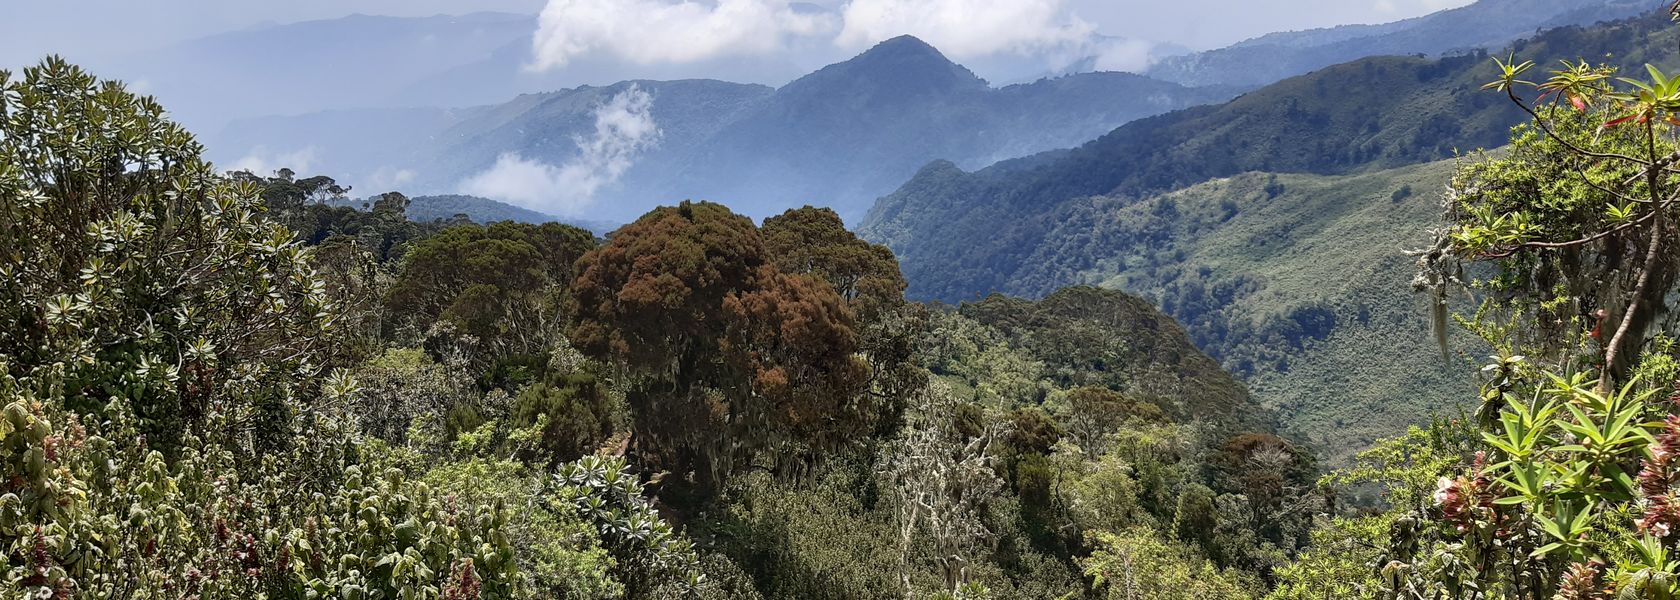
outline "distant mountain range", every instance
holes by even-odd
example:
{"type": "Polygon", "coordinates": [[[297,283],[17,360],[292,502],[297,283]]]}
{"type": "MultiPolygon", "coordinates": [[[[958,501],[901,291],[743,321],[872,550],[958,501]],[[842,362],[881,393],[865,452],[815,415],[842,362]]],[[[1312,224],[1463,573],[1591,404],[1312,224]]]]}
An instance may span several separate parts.
{"type": "Polygon", "coordinates": [[[655,146],[622,158],[634,164],[596,194],[588,217],[627,221],[654,206],[689,198],[719,200],[748,215],[765,216],[804,203],[829,206],[854,219],[926,161],[943,158],[974,168],[1007,158],[1076,144],[1137,118],[1229,98],[1236,90],[1222,87],[1191,88],[1124,73],[1086,73],[996,88],[916,38],[902,37],[884,42],[853,59],[824,68],[779,88],[706,80],[634,81],[523,95],[502,104],[466,109],[414,109],[330,111],[299,116],[240,120],[206,139],[213,153],[229,164],[254,148],[285,154],[307,149],[311,159],[343,180],[430,194],[458,191],[465,180],[490,170],[510,152],[540,169],[560,170],[585,155],[585,147],[601,133],[601,108],[634,88],[652,98],[646,116],[660,133],[655,146]]]}
{"type": "Polygon", "coordinates": [[[1343,62],[1369,56],[1422,54],[1428,56],[1498,47],[1539,30],[1568,25],[1585,25],[1645,14],[1671,4],[1662,0],[1481,0],[1466,6],[1395,22],[1375,25],[1353,25],[1304,31],[1273,33],[1216,50],[1161,58],[1145,72],[1151,77],[1193,86],[1214,84],[1256,87],[1343,62]]]}
{"type": "MultiPolygon", "coordinates": [[[[778,88],[710,80],[640,80],[530,94],[468,108],[444,108],[507,98],[520,89],[541,89],[547,75],[527,70],[531,17],[490,13],[434,19],[351,18],[289,25],[210,38],[138,60],[202,60],[230,86],[292,82],[261,106],[297,116],[239,119],[204,136],[212,156],[224,165],[272,168],[296,161],[359,186],[426,194],[475,193],[553,213],[622,223],[650,208],[688,198],[717,200],[759,218],[804,203],[831,206],[852,221],[930,161],[941,160],[970,171],[1007,159],[1082,144],[1133,120],[1228,99],[1247,89],[1369,55],[1471,52],[1550,26],[1616,18],[1654,7],[1655,0],[1483,0],[1465,7],[1400,22],[1268,35],[1215,51],[1163,58],[1145,75],[1087,72],[997,88],[913,37],[891,39],[850,60],[826,67],[778,88]],[[600,111],[634,89],[652,102],[635,116],[659,134],[620,148],[612,137],[620,132],[600,111]],[[328,33],[336,41],[279,58],[279,44],[328,33]],[[386,69],[366,57],[422,55],[431,67],[386,69]],[[340,57],[351,57],[343,68],[312,70],[340,57]],[[467,186],[474,179],[494,179],[488,186],[467,186]],[[314,110],[328,105],[373,107],[314,110]]],[[[1212,148],[1213,160],[1147,159],[1192,170],[1165,183],[1191,184],[1208,174],[1195,171],[1234,149],[1212,148]]],[[[568,70],[609,73],[618,65],[584,62],[568,70]]],[[[1379,122],[1386,137],[1432,125],[1421,121],[1398,130],[1379,122]]],[[[1441,156],[1449,147],[1398,157],[1401,162],[1441,156]]],[[[1317,141],[1307,147],[1279,145],[1278,153],[1317,153],[1317,141]]],[[[225,106],[229,100],[207,93],[187,100],[225,106]]],[[[1342,101],[1322,94],[1364,93],[1316,89],[1325,103],[1342,101]]],[[[765,65],[761,69],[787,73],[789,64],[765,65]]],[[[1335,160],[1365,163],[1363,155],[1349,154],[1335,160]]],[[[1289,157],[1265,155],[1266,160],[1288,163],[1289,157]]]]}
{"type": "MultiPolygon", "coordinates": [[[[622,223],[566,219],[510,205],[490,199],[465,195],[413,196],[404,211],[409,220],[418,222],[447,221],[462,217],[480,224],[507,221],[536,224],[559,222],[587,229],[599,235],[603,235],[617,228],[622,223]]],[[[371,208],[371,198],[345,198],[328,203],[366,211],[371,208]]]]}
{"type": "Polygon", "coordinates": [[[151,50],[140,50],[126,55],[88,60],[72,57],[106,76],[124,79],[157,96],[173,113],[172,117],[195,131],[212,131],[233,118],[269,114],[291,114],[356,107],[403,107],[448,105],[398,92],[443,70],[479,61],[527,36],[535,28],[534,16],[486,12],[463,15],[410,18],[360,15],[238,30],[151,50]]]}

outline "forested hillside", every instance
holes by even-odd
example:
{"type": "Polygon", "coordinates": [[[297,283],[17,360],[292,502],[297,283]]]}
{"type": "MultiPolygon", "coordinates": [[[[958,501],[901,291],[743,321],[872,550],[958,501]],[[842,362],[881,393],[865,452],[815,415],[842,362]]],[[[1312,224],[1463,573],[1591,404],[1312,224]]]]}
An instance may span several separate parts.
{"type": "Polygon", "coordinates": [[[1467,336],[1453,335],[1450,356],[1437,348],[1423,312],[1427,304],[1410,289],[1415,259],[1406,252],[1428,246],[1428,230],[1439,225],[1439,197],[1460,161],[1452,160],[1352,176],[1247,173],[1136,201],[1104,196],[1071,202],[1057,218],[1057,227],[1027,262],[1032,267],[1007,291],[1031,297],[1048,293],[1055,281],[1090,283],[1141,294],[1183,323],[1193,341],[1256,390],[1256,396],[1279,415],[1286,433],[1314,445],[1331,463],[1342,463],[1359,450],[1407,425],[1454,412],[1474,389],[1466,366],[1487,352],[1467,336]]]}
{"type": "MultiPolygon", "coordinates": [[[[1152,298],[1187,327],[1195,343],[1254,386],[1263,403],[1281,410],[1286,430],[1312,440],[1331,456],[1346,458],[1378,437],[1432,413],[1449,412],[1463,397],[1462,361],[1484,354],[1475,344],[1456,347],[1446,360],[1430,349],[1419,301],[1409,297],[1412,260],[1403,253],[1424,246],[1457,154],[1504,145],[1523,112],[1480,86],[1490,73],[1486,56],[1439,59],[1380,57],[1343,64],[1257,90],[1222,106],[1197,108],[1134,122],[1080,148],[1012,161],[971,173],[937,162],[878,203],[860,227],[861,236],[889,245],[902,259],[913,297],[959,300],[995,290],[1032,297],[1072,284],[1104,284],[1152,298]],[[1419,386],[1371,371],[1361,357],[1393,355],[1410,361],[1415,373],[1430,373],[1419,386]]],[[[1553,30],[1515,47],[1543,62],[1576,56],[1615,56],[1631,62],[1673,63],[1675,32],[1661,16],[1602,26],[1553,30]]]]}
{"type": "MultiPolygon", "coordinates": [[[[1379,57],[1358,60],[1268,86],[1222,105],[1193,108],[1131,123],[1078,148],[1009,161],[970,173],[944,162],[930,163],[896,192],[880,200],[859,227],[864,236],[894,248],[904,262],[913,297],[955,300],[1006,287],[1053,223],[1052,215],[1067,201],[1099,195],[1142,197],[1248,171],[1333,175],[1403,166],[1454,157],[1455,153],[1502,146],[1523,112],[1478,88],[1490,74],[1486,55],[1438,59],[1379,57]]],[[[1542,64],[1584,58],[1615,57],[1618,63],[1666,65],[1675,61],[1675,33],[1661,16],[1653,16],[1599,27],[1556,29],[1512,47],[1542,64]]]]}

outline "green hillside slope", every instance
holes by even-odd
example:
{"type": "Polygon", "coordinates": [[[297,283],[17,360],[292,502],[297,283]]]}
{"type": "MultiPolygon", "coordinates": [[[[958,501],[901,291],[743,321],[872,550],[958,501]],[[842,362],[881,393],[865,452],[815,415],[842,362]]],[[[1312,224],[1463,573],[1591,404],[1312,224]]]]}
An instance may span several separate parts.
{"type": "MultiPolygon", "coordinates": [[[[1145,298],[1118,291],[1087,286],[1065,288],[1037,301],[997,295],[962,305],[933,331],[931,371],[955,378],[950,382],[960,389],[978,386],[985,382],[996,387],[1005,377],[978,375],[998,371],[997,364],[1028,365],[1020,375],[1039,384],[1038,392],[997,394],[1018,403],[1040,402],[1055,389],[1098,387],[1120,391],[1134,398],[1158,405],[1180,422],[1201,421],[1244,430],[1274,431],[1277,419],[1256,403],[1244,385],[1193,345],[1182,327],[1145,298]],[[963,320],[979,326],[982,333],[975,334],[963,320]],[[996,356],[1015,357],[1011,360],[999,360],[996,356]]],[[[977,399],[986,399],[987,393],[976,392],[977,399]]]]}
{"type": "Polygon", "coordinates": [[[1414,262],[1403,250],[1422,246],[1439,213],[1439,198],[1456,160],[1350,176],[1249,173],[1134,202],[1108,198],[1088,198],[1069,208],[1063,223],[1027,263],[1034,265],[1008,291],[1025,295],[1043,294],[1056,282],[1073,281],[1126,290],[1146,296],[1183,323],[1191,339],[1235,373],[1247,378],[1258,401],[1281,415],[1283,432],[1314,444],[1334,463],[1408,423],[1424,421],[1429,414],[1449,413],[1472,392],[1464,362],[1482,354],[1466,336],[1454,338],[1452,355],[1444,359],[1429,334],[1423,305],[1409,286],[1414,262]]]}

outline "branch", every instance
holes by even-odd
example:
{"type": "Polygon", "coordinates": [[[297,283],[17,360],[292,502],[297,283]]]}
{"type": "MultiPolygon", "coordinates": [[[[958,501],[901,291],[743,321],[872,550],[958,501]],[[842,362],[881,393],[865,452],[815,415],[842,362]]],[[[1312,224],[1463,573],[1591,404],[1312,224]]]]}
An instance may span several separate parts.
{"type": "Polygon", "coordinates": [[[1553,249],[1573,247],[1592,243],[1638,225],[1655,217],[1669,203],[1665,201],[1663,205],[1658,207],[1640,218],[1588,237],[1564,242],[1527,242],[1496,253],[1485,253],[1480,256],[1484,259],[1494,259],[1507,258],[1525,249],[1553,249]]]}
{"type": "Polygon", "coordinates": [[[1516,96],[1513,88],[1507,88],[1506,92],[1511,101],[1532,117],[1536,125],[1549,137],[1578,154],[1600,158],[1621,160],[1651,167],[1652,163],[1622,154],[1591,151],[1583,148],[1565,139],[1554,132],[1546,125],[1544,118],[1523,102],[1516,96]]]}
{"type": "Polygon", "coordinates": [[[1633,198],[1621,193],[1602,186],[1593,181],[1588,175],[1583,167],[1578,163],[1572,165],[1575,171],[1581,176],[1583,183],[1596,190],[1626,202],[1631,203],[1648,203],[1648,200],[1642,200],[1633,198]]]}

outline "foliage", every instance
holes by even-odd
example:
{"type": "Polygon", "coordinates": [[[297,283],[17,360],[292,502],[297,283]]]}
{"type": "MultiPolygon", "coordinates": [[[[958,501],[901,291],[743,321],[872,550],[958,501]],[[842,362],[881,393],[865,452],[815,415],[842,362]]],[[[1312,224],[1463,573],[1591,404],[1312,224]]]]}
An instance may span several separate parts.
{"type": "MultiPolygon", "coordinates": [[[[1419,260],[1418,288],[1430,292],[1436,323],[1444,322],[1448,289],[1463,286],[1485,294],[1479,312],[1459,320],[1498,351],[1482,371],[1481,403],[1473,420],[1480,438],[1442,450],[1437,437],[1407,440],[1427,460],[1397,469],[1392,449],[1376,455],[1389,465],[1366,470],[1397,479],[1389,494],[1397,502],[1392,512],[1365,523],[1342,522],[1327,538],[1379,540],[1375,577],[1356,583],[1361,594],[1474,598],[1669,598],[1676,590],[1673,536],[1671,450],[1680,440],[1680,417],[1673,417],[1674,349],[1656,315],[1668,312],[1676,275],[1666,247],[1673,245],[1670,114],[1680,106],[1680,86],[1656,67],[1647,67],[1648,79],[1621,77],[1611,68],[1567,61],[1540,84],[1522,79],[1534,64],[1498,59],[1500,78],[1485,87],[1503,93],[1534,120],[1515,130],[1511,152],[1463,167],[1447,199],[1447,225],[1419,260]],[[1444,470],[1427,501],[1418,487],[1427,476],[1444,470]],[[1487,270],[1466,269],[1461,263],[1487,263],[1487,270]],[[1485,280],[1468,278],[1466,271],[1490,273],[1485,280]]],[[[1348,563],[1315,556],[1285,574],[1295,580],[1321,580],[1327,572],[1347,572],[1348,563]]]]}
{"type": "Polygon", "coordinates": [[[652,587],[671,585],[683,591],[696,591],[706,584],[700,563],[700,557],[692,542],[678,535],[671,525],[661,518],[643,495],[643,486],[622,459],[588,456],[575,462],[564,465],[555,473],[546,501],[557,511],[571,510],[592,524],[614,552],[618,575],[629,587],[630,597],[643,597],[653,592],[652,587]]]}
{"type": "Polygon", "coordinates": [[[787,468],[803,458],[799,447],[819,450],[845,444],[873,428],[877,413],[873,397],[862,393],[871,369],[854,355],[859,345],[854,314],[826,281],[781,271],[769,260],[756,226],[716,204],[686,202],[676,207],[659,208],[615,233],[607,244],[580,259],[575,294],[578,308],[571,335],[584,354],[621,365],[638,377],[629,392],[638,449],[663,466],[695,479],[702,489],[714,490],[731,473],[749,464],[763,449],[787,468]]]}
{"type": "MultiPolygon", "coordinates": [[[[0,332],[0,506],[0,543],[6,597],[239,598],[263,597],[435,598],[612,597],[629,588],[608,570],[611,559],[580,514],[540,509],[538,480],[521,463],[478,456],[490,434],[465,435],[450,452],[431,442],[448,406],[480,401],[457,374],[415,350],[386,350],[356,369],[358,344],[341,345],[341,327],[381,284],[377,277],[335,289],[316,272],[314,249],[269,218],[289,201],[249,177],[219,177],[198,157],[199,146],[153,103],[51,57],[16,80],[0,70],[0,271],[0,310],[12,325],[0,332]],[[355,374],[366,375],[371,387],[358,387],[355,374]]],[[[401,212],[401,195],[385,195],[380,210],[401,212]]],[[[671,585],[655,573],[637,577],[641,586],[671,585]]]]}
{"type": "MultiPolygon", "coordinates": [[[[8,376],[0,384],[9,400],[4,426],[4,476],[13,483],[0,501],[6,551],[13,567],[6,575],[9,585],[33,594],[80,594],[140,598],[187,594],[218,598],[328,594],[349,597],[395,597],[400,592],[436,598],[444,588],[470,578],[491,595],[511,596],[523,589],[503,529],[507,515],[499,505],[460,503],[343,442],[299,446],[263,457],[257,465],[245,464],[235,452],[187,438],[173,462],[140,444],[133,418],[119,398],[106,407],[104,421],[88,422],[62,411],[62,380],[55,376],[37,380],[36,388],[8,376]]],[[[327,439],[334,438],[333,421],[321,420],[309,427],[327,439]]]]}
{"type": "MultiPolygon", "coordinates": [[[[871,369],[869,394],[898,403],[926,383],[925,372],[914,365],[915,342],[926,327],[924,309],[905,300],[903,293],[907,286],[894,255],[886,247],[868,243],[849,231],[834,210],[805,207],[765,219],[761,231],[766,253],[783,272],[808,274],[824,280],[845,300],[858,322],[859,346],[871,369]]],[[[885,423],[894,424],[902,406],[887,406],[882,409],[885,423]]]]}
{"type": "Polygon", "coordinates": [[[1097,586],[1106,590],[1106,598],[1118,600],[1127,600],[1147,598],[1165,600],[1190,600],[1210,598],[1225,598],[1237,600],[1256,597],[1253,591],[1257,585],[1234,572],[1224,571],[1175,542],[1162,539],[1149,530],[1130,530],[1118,533],[1094,533],[1091,541],[1097,549],[1083,562],[1086,574],[1094,579],[1097,586]]]}
{"type": "Polygon", "coordinates": [[[339,207],[348,191],[326,176],[213,174],[187,135],[159,118],[155,105],[113,89],[87,94],[92,78],[54,60],[5,85],[0,187],[8,262],[2,309],[22,326],[0,333],[0,534],[8,584],[25,592],[123,597],[606,598],[910,597],[957,598],[1131,597],[1140,578],[1155,578],[1186,594],[1250,598],[1302,552],[1310,513],[1327,509],[1309,485],[1318,465],[1306,447],[1276,435],[1270,413],[1147,300],[1094,288],[1069,288],[1038,302],[995,296],[955,308],[911,304],[894,254],[847,231],[835,212],[807,207],[767,219],[761,227],[717,204],[688,202],[654,211],[599,242],[583,230],[555,224],[417,224],[405,218],[411,200],[396,192],[371,197],[367,212],[339,207]],[[63,142],[40,131],[79,131],[63,142]]]}
{"type": "Polygon", "coordinates": [[[969,437],[958,431],[955,417],[957,402],[943,387],[936,384],[926,392],[912,415],[901,440],[889,448],[882,466],[893,490],[901,568],[905,595],[913,594],[916,585],[909,579],[910,563],[925,560],[935,564],[943,590],[954,593],[971,583],[969,567],[992,535],[983,519],[986,507],[1003,487],[987,453],[1002,431],[994,426],[969,437]]]}
{"type": "MultiPolygon", "coordinates": [[[[386,297],[392,327],[408,331],[409,337],[424,337],[435,332],[440,323],[451,326],[442,331],[467,338],[467,357],[478,366],[510,355],[541,354],[558,341],[568,313],[564,293],[573,280],[573,262],[595,246],[591,232],[553,223],[534,225],[499,221],[488,226],[458,225],[421,241],[403,258],[402,266],[386,297]]],[[[429,340],[434,346],[447,340],[429,340]]]]}
{"type": "Polygon", "coordinates": [[[124,396],[153,445],[168,452],[188,428],[217,423],[212,429],[251,448],[277,446],[293,395],[308,396],[331,344],[329,302],[304,249],[283,229],[259,220],[254,188],[217,179],[197,157],[198,146],[186,132],[162,119],[162,107],[53,58],[15,79],[0,76],[0,209],[5,213],[0,230],[0,317],[11,325],[0,331],[0,351],[13,377],[43,377],[48,369],[63,368],[68,402],[81,411],[99,410],[110,396],[124,396]]]}
{"type": "Polygon", "coordinates": [[[553,373],[544,381],[533,383],[523,389],[514,397],[512,418],[515,428],[535,426],[540,430],[539,442],[523,456],[525,461],[536,464],[552,464],[575,459],[599,447],[616,430],[620,420],[617,400],[597,374],[585,371],[567,373],[553,373]]]}
{"type": "Polygon", "coordinates": [[[726,516],[722,517],[717,534],[730,537],[728,552],[749,570],[767,597],[824,599],[903,598],[904,589],[899,577],[901,567],[890,508],[881,499],[881,490],[866,460],[833,461],[807,482],[781,482],[764,474],[749,474],[730,487],[726,516]]]}

